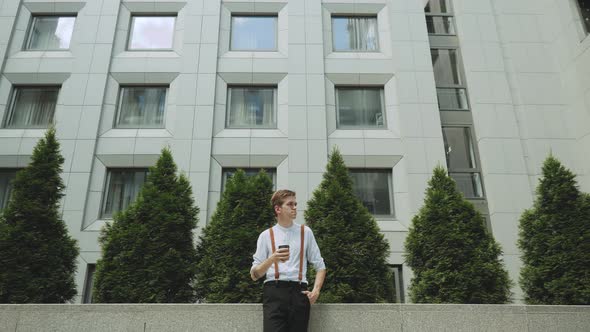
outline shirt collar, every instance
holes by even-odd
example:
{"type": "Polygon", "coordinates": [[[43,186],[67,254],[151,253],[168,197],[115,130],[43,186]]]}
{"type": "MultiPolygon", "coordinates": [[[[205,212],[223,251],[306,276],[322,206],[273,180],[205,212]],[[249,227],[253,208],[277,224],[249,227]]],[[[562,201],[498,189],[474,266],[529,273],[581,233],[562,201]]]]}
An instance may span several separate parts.
{"type": "Polygon", "coordinates": [[[295,227],[298,226],[294,221],[293,224],[289,227],[284,227],[277,223],[276,224],[275,226],[279,229],[286,232],[289,231],[291,231],[297,228],[295,227]]]}

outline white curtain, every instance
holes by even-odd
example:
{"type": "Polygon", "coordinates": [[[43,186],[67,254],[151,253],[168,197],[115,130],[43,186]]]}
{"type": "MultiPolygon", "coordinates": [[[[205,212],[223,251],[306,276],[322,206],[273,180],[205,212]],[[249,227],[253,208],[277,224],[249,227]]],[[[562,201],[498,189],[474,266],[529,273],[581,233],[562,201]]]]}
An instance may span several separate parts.
{"type": "Polygon", "coordinates": [[[370,17],[352,17],[348,19],[349,44],[350,50],[359,50],[374,51],[378,49],[376,18],[370,17]]]}
{"type": "Polygon", "coordinates": [[[166,87],[127,87],[122,89],[122,100],[120,106],[120,113],[118,123],[118,127],[125,128],[158,128],[162,127],[163,123],[165,105],[166,87]]]}
{"type": "Polygon", "coordinates": [[[125,209],[135,200],[141,189],[147,177],[147,170],[143,169],[138,170],[111,170],[109,174],[109,183],[107,197],[103,210],[103,217],[111,217],[114,213],[125,209]]]}
{"type": "Polygon", "coordinates": [[[229,104],[228,127],[233,128],[271,128],[275,126],[275,102],[274,97],[276,88],[263,88],[249,87],[245,88],[235,87],[229,89],[229,104]]]}
{"type": "Polygon", "coordinates": [[[6,125],[7,128],[45,128],[52,123],[56,106],[59,88],[17,88],[15,91],[15,99],[12,110],[6,125]]]}
{"type": "Polygon", "coordinates": [[[362,89],[356,89],[340,88],[338,91],[338,126],[345,126],[374,127],[384,127],[384,122],[383,109],[381,97],[381,89],[372,88],[362,89]]]}

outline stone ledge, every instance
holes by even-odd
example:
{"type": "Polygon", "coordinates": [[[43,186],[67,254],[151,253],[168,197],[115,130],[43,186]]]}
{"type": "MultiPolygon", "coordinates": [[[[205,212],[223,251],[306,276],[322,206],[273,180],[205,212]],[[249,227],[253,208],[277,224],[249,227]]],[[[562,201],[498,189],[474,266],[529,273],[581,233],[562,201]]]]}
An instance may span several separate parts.
{"type": "MultiPolygon", "coordinates": [[[[312,307],[310,331],[519,331],[590,331],[590,306],[536,306],[514,305],[466,305],[404,304],[319,304],[312,307]]],[[[140,304],[42,305],[32,304],[30,305],[0,305],[0,331],[108,331],[262,331],[262,306],[258,304],[140,304]]]]}

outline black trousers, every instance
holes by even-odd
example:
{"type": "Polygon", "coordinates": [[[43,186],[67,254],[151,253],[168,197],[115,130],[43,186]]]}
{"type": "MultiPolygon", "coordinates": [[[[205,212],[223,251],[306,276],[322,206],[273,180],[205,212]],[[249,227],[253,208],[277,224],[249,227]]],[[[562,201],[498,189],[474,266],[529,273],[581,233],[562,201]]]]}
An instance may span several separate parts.
{"type": "Polygon", "coordinates": [[[263,288],[263,322],[264,332],[294,332],[307,331],[308,327],[310,312],[310,303],[308,297],[301,292],[307,290],[307,285],[295,282],[277,281],[266,282],[263,288]]]}

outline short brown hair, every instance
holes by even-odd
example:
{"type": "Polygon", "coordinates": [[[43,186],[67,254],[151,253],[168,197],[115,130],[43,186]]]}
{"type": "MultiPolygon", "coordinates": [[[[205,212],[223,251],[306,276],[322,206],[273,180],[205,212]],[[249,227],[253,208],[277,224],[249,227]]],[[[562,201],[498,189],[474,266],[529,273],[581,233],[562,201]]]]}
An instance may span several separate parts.
{"type": "MultiPolygon", "coordinates": [[[[284,202],[287,197],[295,197],[296,193],[293,191],[285,189],[280,189],[282,190],[278,190],[272,195],[271,199],[271,203],[274,211],[275,206],[282,206],[284,202]]],[[[275,211],[275,215],[276,217],[276,213],[275,211]]]]}

